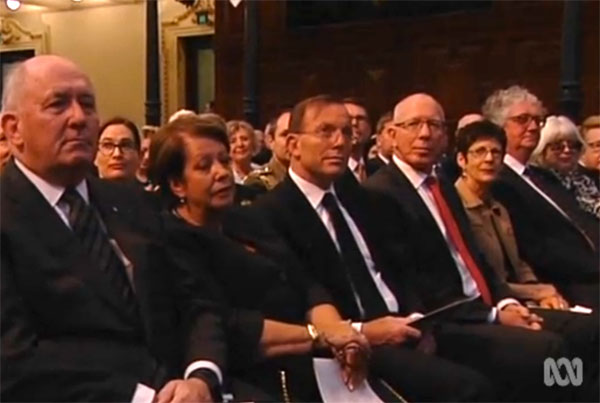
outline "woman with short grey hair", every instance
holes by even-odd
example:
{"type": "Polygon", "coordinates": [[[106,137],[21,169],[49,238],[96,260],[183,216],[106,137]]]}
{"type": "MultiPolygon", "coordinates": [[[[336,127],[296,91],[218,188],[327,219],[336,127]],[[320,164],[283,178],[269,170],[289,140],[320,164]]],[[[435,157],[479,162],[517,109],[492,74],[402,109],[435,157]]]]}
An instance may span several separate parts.
{"type": "Polygon", "coordinates": [[[576,168],[585,143],[574,123],[565,116],[549,116],[541,132],[541,138],[531,157],[531,162],[540,167],[548,169],[558,176],[564,186],[573,193],[582,209],[600,218],[600,191],[592,180],[579,172],[576,168]]]}

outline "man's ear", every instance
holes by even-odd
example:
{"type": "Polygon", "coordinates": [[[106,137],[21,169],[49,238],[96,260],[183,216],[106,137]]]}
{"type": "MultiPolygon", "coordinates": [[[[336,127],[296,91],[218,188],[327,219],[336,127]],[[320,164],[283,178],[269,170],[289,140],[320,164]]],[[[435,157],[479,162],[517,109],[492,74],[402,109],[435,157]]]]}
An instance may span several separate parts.
{"type": "Polygon", "coordinates": [[[0,117],[0,125],[1,129],[6,136],[10,147],[19,150],[23,148],[24,141],[22,136],[19,130],[19,119],[17,115],[13,112],[4,112],[0,117]]]}
{"type": "Polygon", "coordinates": [[[182,180],[180,179],[175,178],[171,178],[170,180],[169,178],[169,186],[171,190],[172,193],[177,197],[181,199],[187,197],[187,194],[186,187],[182,180]]]}
{"type": "Polygon", "coordinates": [[[265,133],[264,135],[264,139],[265,145],[269,150],[273,150],[272,145],[274,141],[274,138],[269,134],[265,133]]]}
{"type": "Polygon", "coordinates": [[[464,170],[466,166],[466,159],[463,153],[459,152],[458,152],[456,156],[456,161],[459,167],[464,170]]]}
{"type": "Polygon", "coordinates": [[[294,133],[289,132],[286,138],[286,148],[290,157],[290,159],[296,157],[300,156],[299,145],[299,135],[294,133]]]}

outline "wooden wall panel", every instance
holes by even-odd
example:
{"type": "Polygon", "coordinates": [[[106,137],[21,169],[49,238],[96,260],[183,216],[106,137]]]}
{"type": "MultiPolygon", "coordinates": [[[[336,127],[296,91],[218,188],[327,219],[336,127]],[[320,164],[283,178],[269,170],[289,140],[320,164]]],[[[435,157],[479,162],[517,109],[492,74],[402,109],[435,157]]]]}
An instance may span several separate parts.
{"type": "MultiPolygon", "coordinates": [[[[357,96],[365,99],[374,120],[402,97],[416,91],[426,91],[437,97],[446,109],[450,121],[465,113],[478,110],[485,99],[494,89],[516,83],[524,85],[541,98],[551,111],[557,110],[559,90],[560,56],[563,2],[549,2],[495,1],[489,9],[438,16],[393,19],[359,23],[288,29],[285,25],[285,1],[263,1],[260,6],[259,99],[261,121],[265,122],[279,107],[292,105],[301,98],[323,92],[357,96]]],[[[243,35],[243,3],[236,9],[223,0],[217,3],[217,110],[229,117],[242,116],[243,76],[242,67],[243,35]]],[[[598,1],[586,1],[583,5],[583,67],[584,115],[599,110],[599,63],[598,1]]]]}

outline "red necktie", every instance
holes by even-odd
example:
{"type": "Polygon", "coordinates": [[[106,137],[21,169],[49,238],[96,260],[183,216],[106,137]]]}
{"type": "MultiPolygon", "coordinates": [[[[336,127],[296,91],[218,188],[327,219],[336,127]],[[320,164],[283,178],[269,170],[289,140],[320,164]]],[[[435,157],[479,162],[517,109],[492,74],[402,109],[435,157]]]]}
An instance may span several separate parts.
{"type": "Polygon", "coordinates": [[[443,222],[446,228],[449,239],[453,243],[475,282],[483,300],[486,303],[492,305],[492,300],[490,291],[482,274],[465,243],[456,221],[442,193],[438,182],[436,178],[431,176],[426,179],[425,183],[431,191],[441,216],[443,222]]]}
{"type": "Polygon", "coordinates": [[[363,161],[359,161],[361,162],[358,162],[355,168],[355,171],[358,176],[358,179],[359,183],[363,183],[366,179],[367,178],[366,169],[365,165],[363,161]]]}

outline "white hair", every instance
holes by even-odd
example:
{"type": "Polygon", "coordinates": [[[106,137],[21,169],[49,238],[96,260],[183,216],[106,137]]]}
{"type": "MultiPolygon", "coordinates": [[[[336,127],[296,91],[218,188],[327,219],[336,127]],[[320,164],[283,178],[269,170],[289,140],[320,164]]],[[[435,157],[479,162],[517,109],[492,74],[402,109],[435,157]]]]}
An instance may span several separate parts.
{"type": "Polygon", "coordinates": [[[533,94],[523,87],[516,85],[512,86],[505,89],[497,90],[488,97],[482,107],[482,113],[485,118],[502,127],[503,127],[508,117],[508,111],[515,103],[526,101],[537,105],[544,111],[544,107],[541,101],[533,94]]]}
{"type": "Polygon", "coordinates": [[[533,162],[543,166],[543,155],[545,150],[548,145],[556,142],[566,140],[575,141],[583,145],[584,141],[579,132],[576,126],[568,117],[560,115],[561,116],[549,116],[546,120],[544,127],[541,130],[540,140],[533,152],[531,158],[533,162]]]}
{"type": "Polygon", "coordinates": [[[184,109],[182,109],[177,111],[170,116],[168,120],[168,124],[179,118],[183,116],[196,116],[198,115],[194,112],[190,110],[184,109]]]}

